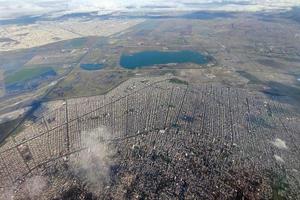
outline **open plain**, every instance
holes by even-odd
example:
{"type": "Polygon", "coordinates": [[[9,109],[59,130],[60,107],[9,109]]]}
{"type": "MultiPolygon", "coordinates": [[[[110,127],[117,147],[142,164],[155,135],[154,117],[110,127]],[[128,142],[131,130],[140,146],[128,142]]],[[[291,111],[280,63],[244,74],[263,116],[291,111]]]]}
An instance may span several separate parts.
{"type": "Polygon", "coordinates": [[[58,21],[32,24],[20,25],[6,25],[0,27],[0,51],[7,51],[30,48],[44,45],[56,42],[70,39],[79,38],[90,36],[106,36],[106,37],[125,30],[141,22],[141,20],[132,20],[128,21],[124,20],[90,20],[86,21],[73,19],[74,20],[69,20],[57,22],[58,21]]]}

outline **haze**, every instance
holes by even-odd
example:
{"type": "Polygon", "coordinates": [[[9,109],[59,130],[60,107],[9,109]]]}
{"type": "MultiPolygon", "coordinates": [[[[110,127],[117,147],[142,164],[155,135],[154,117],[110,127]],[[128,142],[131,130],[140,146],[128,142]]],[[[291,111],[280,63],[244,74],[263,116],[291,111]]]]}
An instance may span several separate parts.
{"type": "Polygon", "coordinates": [[[285,9],[289,9],[292,7],[300,5],[299,0],[259,0],[261,1],[253,0],[177,0],[173,1],[155,0],[148,1],[128,0],[73,0],[69,1],[57,0],[14,0],[10,1],[0,0],[0,19],[10,19],[22,16],[35,15],[61,15],[69,13],[84,12],[99,12],[99,14],[117,11],[157,10],[211,10],[236,11],[257,11],[264,10],[285,9]]]}

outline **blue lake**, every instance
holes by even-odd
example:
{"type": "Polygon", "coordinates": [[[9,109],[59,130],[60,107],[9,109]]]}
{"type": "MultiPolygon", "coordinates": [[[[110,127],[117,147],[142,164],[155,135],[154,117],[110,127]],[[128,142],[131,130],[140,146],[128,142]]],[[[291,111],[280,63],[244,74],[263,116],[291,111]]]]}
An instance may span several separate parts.
{"type": "Polygon", "coordinates": [[[103,68],[105,66],[102,64],[81,64],[80,67],[81,68],[85,70],[89,70],[90,71],[95,70],[99,70],[103,68]]]}
{"type": "Polygon", "coordinates": [[[185,50],[186,51],[171,51],[167,52],[163,51],[144,51],[136,53],[129,55],[123,54],[121,57],[120,61],[120,65],[125,68],[130,69],[141,68],[148,67],[161,64],[182,63],[193,63],[201,65],[202,64],[207,64],[209,61],[208,57],[199,53],[198,52],[185,50]]]}

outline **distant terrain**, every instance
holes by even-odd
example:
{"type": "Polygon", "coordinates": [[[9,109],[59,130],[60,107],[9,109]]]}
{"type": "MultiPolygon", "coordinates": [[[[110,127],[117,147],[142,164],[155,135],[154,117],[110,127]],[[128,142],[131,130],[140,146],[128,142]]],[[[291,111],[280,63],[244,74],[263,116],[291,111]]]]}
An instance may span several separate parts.
{"type": "Polygon", "coordinates": [[[279,101],[297,105],[299,101],[299,80],[300,75],[299,64],[300,59],[299,50],[299,26],[295,9],[288,12],[251,14],[242,13],[210,12],[178,13],[174,12],[154,15],[138,13],[121,13],[99,17],[92,15],[76,16],[54,19],[58,22],[37,18],[34,22],[14,21],[7,21],[0,26],[3,35],[1,42],[4,52],[0,52],[0,58],[2,62],[0,66],[0,112],[5,113],[24,106],[28,106],[33,101],[42,98],[49,100],[104,94],[129,78],[143,76],[157,76],[169,74],[181,77],[187,81],[195,83],[218,82],[226,85],[262,91],[279,101]],[[191,51],[207,56],[210,61],[206,64],[200,65],[196,63],[162,63],[152,67],[129,69],[122,67],[122,56],[127,55],[138,54],[144,51],[160,51],[164,52],[191,51]],[[44,31],[49,29],[48,33],[38,33],[38,28],[44,31]],[[29,47],[24,44],[30,42],[29,47]],[[42,35],[42,38],[35,38],[42,35]]]}
{"type": "Polygon", "coordinates": [[[73,20],[62,21],[54,22],[56,21],[39,22],[32,24],[24,24],[14,25],[16,24],[0,26],[0,51],[8,51],[20,49],[25,49],[43,45],[56,42],[75,38],[79,38],[89,36],[109,36],[115,33],[120,32],[140,22],[140,20],[123,21],[119,20],[90,20],[86,21],[73,19],[73,20]]]}
{"type": "MultiPolygon", "coordinates": [[[[65,191],[71,191],[58,195],[73,198],[71,194],[95,195],[90,193],[89,183],[80,182],[80,174],[89,171],[70,171],[64,169],[77,164],[82,152],[93,152],[92,146],[81,143],[86,134],[103,127],[109,135],[97,135],[97,145],[102,144],[101,148],[109,148],[113,153],[105,156],[105,169],[109,176],[100,174],[110,181],[101,183],[101,188],[108,193],[97,193],[98,197],[106,194],[117,199],[161,198],[220,199],[225,196],[229,199],[294,199],[299,197],[299,141],[300,97],[300,34],[299,7],[288,11],[232,12],[199,11],[195,12],[117,12],[99,16],[94,13],[71,14],[55,18],[32,17],[0,21],[0,151],[0,172],[8,171],[11,177],[0,177],[0,183],[13,183],[26,179],[31,172],[47,177],[50,181],[57,182],[54,194],[65,182],[65,191]],[[6,169],[6,164],[11,164],[16,170],[6,169]],[[160,184],[155,188],[149,178],[160,184]],[[197,185],[200,178],[206,186],[197,185]],[[15,155],[12,160],[8,155],[15,155]]],[[[48,188],[46,195],[54,199],[53,191],[48,188]]]]}

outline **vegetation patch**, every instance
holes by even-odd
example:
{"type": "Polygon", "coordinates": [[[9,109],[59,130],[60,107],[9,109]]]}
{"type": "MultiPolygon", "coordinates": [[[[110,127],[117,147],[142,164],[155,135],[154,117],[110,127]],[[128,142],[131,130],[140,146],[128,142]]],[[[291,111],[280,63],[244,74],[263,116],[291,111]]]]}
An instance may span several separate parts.
{"type": "Polygon", "coordinates": [[[249,80],[248,84],[263,84],[263,81],[259,80],[258,78],[251,74],[245,71],[235,71],[243,77],[249,80]]]}
{"type": "Polygon", "coordinates": [[[81,64],[80,67],[81,68],[85,70],[91,71],[94,70],[99,70],[103,68],[105,66],[103,64],[99,64],[95,63],[97,64],[81,64]]]}
{"type": "Polygon", "coordinates": [[[13,120],[0,124],[0,131],[1,129],[0,136],[0,144],[2,144],[2,143],[5,139],[12,131],[13,130],[15,129],[22,120],[22,118],[18,118],[13,120]]]}
{"type": "Polygon", "coordinates": [[[25,82],[38,77],[41,77],[49,75],[56,75],[56,73],[54,69],[50,67],[46,67],[48,68],[25,68],[20,70],[5,77],[5,83],[8,84],[13,84],[21,82],[25,82]]]}
{"type": "Polygon", "coordinates": [[[169,80],[170,83],[179,84],[188,85],[188,82],[183,80],[181,80],[177,78],[173,78],[169,80]]]}
{"type": "Polygon", "coordinates": [[[77,39],[72,39],[65,42],[64,47],[65,48],[73,49],[76,48],[83,48],[81,47],[85,46],[86,43],[88,39],[86,38],[75,38],[77,39]]]}
{"type": "Polygon", "coordinates": [[[282,174],[280,174],[273,172],[269,172],[272,183],[271,182],[273,192],[272,195],[272,199],[277,200],[283,200],[287,199],[287,195],[290,194],[290,190],[288,182],[286,175],[282,174]]]}

